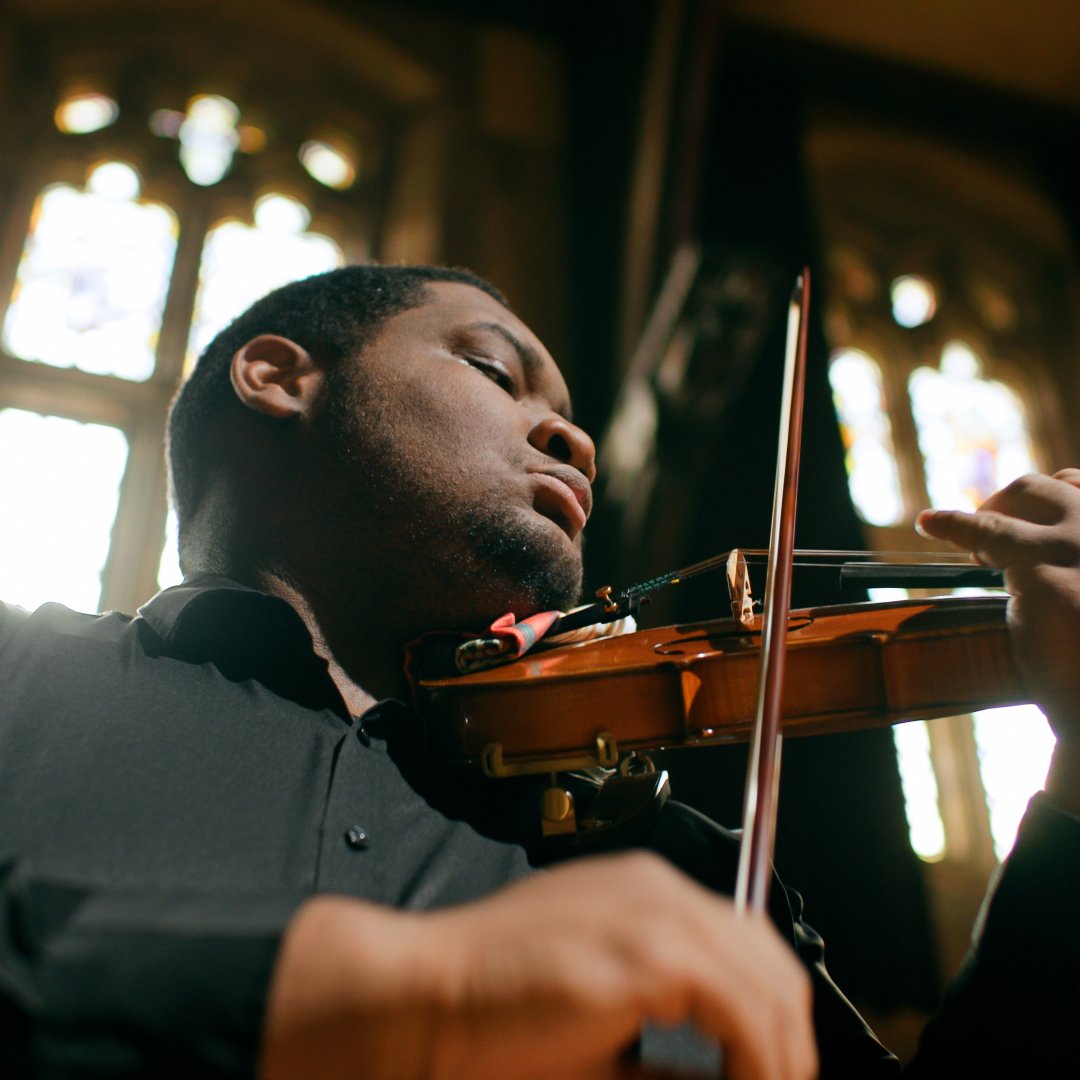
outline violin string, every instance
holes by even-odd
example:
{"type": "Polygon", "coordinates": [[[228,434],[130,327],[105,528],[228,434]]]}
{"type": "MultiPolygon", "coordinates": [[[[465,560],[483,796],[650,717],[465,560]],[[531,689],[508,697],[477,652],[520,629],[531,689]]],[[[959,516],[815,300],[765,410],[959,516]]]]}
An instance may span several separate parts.
{"type": "MultiPolygon", "coordinates": [[[[906,565],[915,566],[921,569],[968,567],[977,568],[978,564],[973,563],[969,554],[962,552],[880,551],[830,549],[795,549],[796,568],[838,568],[843,561],[858,561],[864,564],[882,564],[899,569],[906,565]]],[[[730,552],[724,552],[683,568],[660,575],[626,589],[623,595],[642,595],[667,585],[674,584],[725,565],[730,552]]],[[[759,563],[768,557],[768,549],[739,549],[748,562],[759,563]]]]}
{"type": "MultiPolygon", "coordinates": [[[[794,556],[802,558],[814,558],[838,560],[856,560],[909,563],[917,565],[971,563],[971,555],[965,552],[919,551],[891,551],[824,549],[795,549],[794,556]]],[[[766,549],[739,549],[746,558],[757,560],[767,557],[768,553],[766,549]]]]}

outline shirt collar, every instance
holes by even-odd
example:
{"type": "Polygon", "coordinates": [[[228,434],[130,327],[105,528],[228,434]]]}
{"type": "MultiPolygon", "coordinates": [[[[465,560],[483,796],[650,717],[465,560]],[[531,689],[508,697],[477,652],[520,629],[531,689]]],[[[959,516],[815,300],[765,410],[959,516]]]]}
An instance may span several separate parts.
{"type": "Polygon", "coordinates": [[[297,611],[284,600],[255,590],[223,576],[201,574],[190,577],[182,584],[162,591],[138,609],[138,617],[159,639],[166,654],[193,663],[214,663],[230,680],[254,679],[277,693],[308,707],[330,708],[347,720],[348,711],[330,676],[326,661],[315,653],[310,633],[297,611]]]}

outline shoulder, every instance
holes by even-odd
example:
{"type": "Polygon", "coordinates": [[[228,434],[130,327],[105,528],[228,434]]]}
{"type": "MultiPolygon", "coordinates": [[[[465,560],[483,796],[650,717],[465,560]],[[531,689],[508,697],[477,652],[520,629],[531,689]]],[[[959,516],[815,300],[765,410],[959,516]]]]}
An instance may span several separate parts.
{"type": "Polygon", "coordinates": [[[92,614],[77,612],[57,603],[47,603],[32,612],[0,600],[0,663],[9,664],[26,651],[47,648],[65,639],[78,638],[119,639],[132,621],[130,616],[114,612],[103,614],[92,614]]]}
{"type": "Polygon", "coordinates": [[[22,608],[0,601],[0,653],[2,653],[6,645],[25,627],[29,620],[31,614],[22,608]]]}

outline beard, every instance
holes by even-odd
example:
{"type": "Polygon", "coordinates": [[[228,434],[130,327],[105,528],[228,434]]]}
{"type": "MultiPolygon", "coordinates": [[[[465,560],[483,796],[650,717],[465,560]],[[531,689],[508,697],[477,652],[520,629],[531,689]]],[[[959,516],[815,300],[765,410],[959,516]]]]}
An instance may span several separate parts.
{"type": "Polygon", "coordinates": [[[434,629],[482,629],[508,611],[519,619],[540,611],[569,609],[577,602],[583,581],[580,541],[573,545],[551,523],[531,509],[517,505],[496,487],[477,486],[475,475],[450,469],[440,472],[434,463],[440,447],[417,447],[404,438],[385,410],[364,407],[361,390],[340,387],[329,397],[330,470],[345,470],[346,496],[341,502],[339,563],[354,584],[354,594],[404,615],[415,634],[434,629]],[[347,538],[366,537],[360,552],[347,538]]]}
{"type": "Polygon", "coordinates": [[[446,629],[481,630],[509,611],[519,620],[538,611],[566,610],[577,603],[582,583],[580,549],[571,549],[540,520],[530,520],[493,496],[477,505],[452,507],[417,492],[417,509],[403,520],[398,516],[411,500],[398,484],[393,514],[378,514],[385,527],[390,564],[403,568],[396,573],[395,603],[409,607],[416,617],[415,630],[446,629]]]}
{"type": "Polygon", "coordinates": [[[464,515],[464,522],[473,556],[506,591],[508,601],[503,611],[512,611],[519,619],[535,612],[555,609],[564,611],[577,603],[582,586],[582,566],[579,548],[575,559],[565,554],[565,546],[537,523],[518,520],[505,506],[475,507],[464,515]]]}

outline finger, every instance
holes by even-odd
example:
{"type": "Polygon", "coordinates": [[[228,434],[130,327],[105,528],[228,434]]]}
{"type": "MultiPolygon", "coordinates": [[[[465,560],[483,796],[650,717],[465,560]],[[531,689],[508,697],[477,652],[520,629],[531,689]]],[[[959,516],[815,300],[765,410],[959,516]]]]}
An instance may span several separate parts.
{"type": "Polygon", "coordinates": [[[1068,467],[1057,471],[1053,474],[1053,478],[1059,480],[1069,483],[1080,488],[1080,468],[1072,467],[1068,467]]]}
{"type": "Polygon", "coordinates": [[[978,507],[978,511],[994,511],[1033,522],[1048,525],[1056,524],[1062,520],[1071,504],[1080,503],[1080,490],[1070,482],[1042,474],[1025,474],[991,495],[978,507]]]}
{"type": "Polygon", "coordinates": [[[818,1074],[818,1055],[812,1033],[793,1026],[791,1016],[786,1010],[773,1012],[759,1008],[744,1018],[744,1038],[731,1040],[726,1045],[724,1061],[724,1076],[732,1080],[755,1080],[759,1078],[784,1078],[788,1080],[810,1080],[818,1074]]]}
{"type": "Polygon", "coordinates": [[[765,919],[748,918],[738,920],[732,928],[742,939],[739,948],[722,948],[722,955],[707,958],[711,970],[703,974],[698,995],[690,1009],[697,1025],[718,1035],[725,1047],[725,1073],[735,1080],[762,1077],[808,1078],[816,1075],[817,1057],[812,1021],[812,996],[808,977],[788,946],[782,942],[765,919]]]}
{"type": "Polygon", "coordinates": [[[990,567],[1001,568],[1017,565],[1032,565],[1038,562],[1058,562],[1069,557],[1068,544],[1045,526],[993,511],[927,511],[919,513],[915,527],[922,535],[946,541],[963,550],[970,551],[977,561],[990,567]]]}
{"type": "MultiPolygon", "coordinates": [[[[545,884],[559,884],[560,903],[567,894],[559,879],[577,878],[579,887],[591,873],[601,875],[608,906],[603,935],[586,935],[586,945],[602,945],[602,952],[573,977],[576,1008],[598,1006],[601,1013],[616,1000],[618,1017],[629,1020],[632,1029],[645,1021],[663,1025],[693,1022],[703,1034],[720,1040],[732,1080],[809,1080],[816,1068],[816,1049],[812,1032],[810,981],[791,948],[765,919],[739,919],[732,904],[697,885],[654,856],[641,853],[550,871],[545,884]],[[620,914],[625,906],[632,909],[629,934],[623,933],[620,914]],[[621,899],[612,906],[612,895],[621,899]]],[[[516,887],[517,896],[544,891],[543,883],[516,887]]],[[[622,1037],[607,1041],[599,1055],[617,1051],[622,1037]]],[[[598,1020],[594,1010],[592,1029],[595,1035],[598,1020]]],[[[549,955],[544,969],[556,966],[549,955]]]]}
{"type": "Polygon", "coordinates": [[[663,912],[653,922],[655,933],[633,938],[631,967],[639,973],[640,1019],[663,1025],[691,1022],[705,1035],[717,1039],[723,1048],[726,1076],[733,1080],[804,1080],[815,1075],[816,1061],[809,979],[789,946],[765,919],[738,917],[730,904],[686,882],[677,927],[660,930],[663,912]]]}

